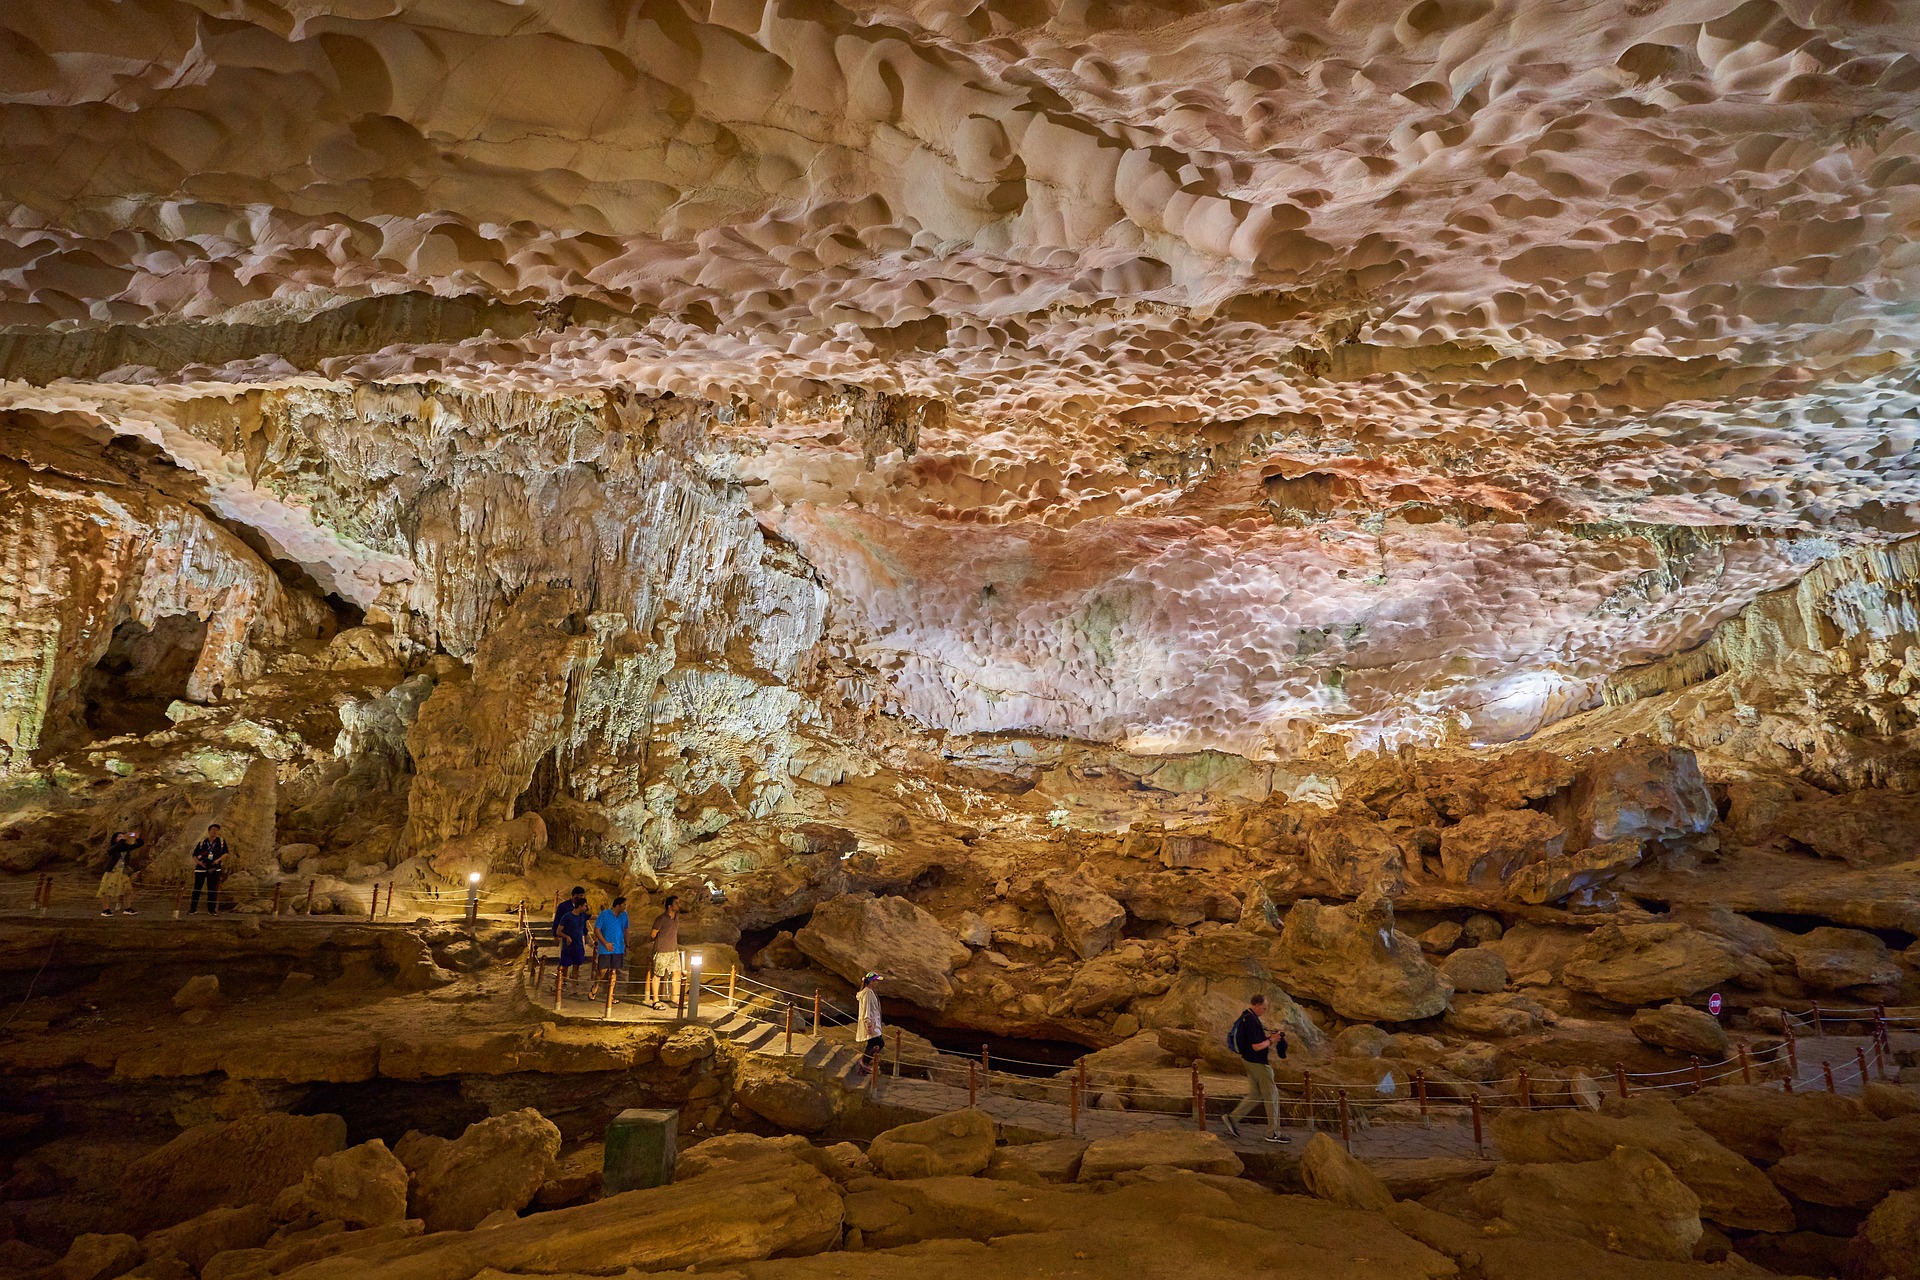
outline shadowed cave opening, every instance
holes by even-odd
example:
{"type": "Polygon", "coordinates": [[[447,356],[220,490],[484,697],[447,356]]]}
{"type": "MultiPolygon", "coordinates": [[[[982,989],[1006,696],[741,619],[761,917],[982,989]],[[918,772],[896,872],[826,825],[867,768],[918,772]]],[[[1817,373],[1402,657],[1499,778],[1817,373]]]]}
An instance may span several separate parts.
{"type": "Polygon", "coordinates": [[[206,620],[187,615],[170,615],[157,619],[151,629],[133,618],[116,625],[106,652],[83,679],[80,691],[82,721],[98,736],[147,735],[171,727],[165,711],[173,701],[186,698],[189,681],[203,649],[207,631],[206,620]]]}

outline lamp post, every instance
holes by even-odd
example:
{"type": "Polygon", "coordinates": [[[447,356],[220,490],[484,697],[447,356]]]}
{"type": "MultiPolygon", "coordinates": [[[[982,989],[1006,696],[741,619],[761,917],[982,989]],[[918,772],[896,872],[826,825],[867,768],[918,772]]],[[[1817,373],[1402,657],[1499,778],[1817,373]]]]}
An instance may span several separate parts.
{"type": "Polygon", "coordinates": [[[466,922],[470,928],[477,923],[479,885],[481,878],[481,872],[475,871],[469,874],[468,881],[466,905],[466,922]]]}
{"type": "Polygon", "coordinates": [[[697,1021],[699,1017],[699,1000],[701,988],[702,964],[702,955],[696,951],[689,956],[689,981],[687,1007],[687,1017],[691,1020],[697,1021]]]}

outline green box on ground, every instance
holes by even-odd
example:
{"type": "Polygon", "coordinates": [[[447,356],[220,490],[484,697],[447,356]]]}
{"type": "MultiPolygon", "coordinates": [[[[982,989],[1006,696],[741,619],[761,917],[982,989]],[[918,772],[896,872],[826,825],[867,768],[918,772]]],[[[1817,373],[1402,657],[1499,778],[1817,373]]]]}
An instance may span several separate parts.
{"type": "Polygon", "coordinates": [[[606,1132],[603,1165],[603,1188],[605,1194],[662,1186],[673,1182],[676,1157],[677,1112],[669,1109],[629,1109],[620,1113],[609,1125],[606,1132]]]}

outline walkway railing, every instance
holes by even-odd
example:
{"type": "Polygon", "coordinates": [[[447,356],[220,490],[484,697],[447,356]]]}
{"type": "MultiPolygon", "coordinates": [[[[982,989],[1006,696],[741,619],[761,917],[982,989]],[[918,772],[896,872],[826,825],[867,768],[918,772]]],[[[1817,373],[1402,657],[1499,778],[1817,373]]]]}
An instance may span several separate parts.
{"type": "MultiPolygon", "coordinates": [[[[1807,1029],[1816,1035],[1844,1023],[1866,1023],[1871,1041],[1837,1066],[1821,1055],[1817,1088],[1835,1092],[1897,1077],[1889,1035],[1895,1030],[1920,1026],[1920,1007],[1817,1007],[1785,1014],[1781,1040],[1754,1050],[1743,1044],[1727,1057],[1662,1071],[1630,1072],[1618,1062],[1609,1076],[1581,1071],[1533,1077],[1525,1068],[1495,1080],[1472,1081],[1438,1068],[1429,1080],[1428,1065],[1405,1059],[1378,1058],[1384,1084],[1363,1089],[1316,1080],[1311,1066],[1279,1085],[1282,1114],[1308,1128],[1335,1125],[1350,1144],[1353,1129],[1395,1123],[1431,1126],[1437,1120],[1472,1127],[1476,1147],[1484,1148],[1484,1116],[1487,1111],[1596,1107],[1606,1096],[1685,1095],[1728,1083],[1775,1085],[1788,1092],[1809,1087],[1801,1072],[1799,1043],[1807,1029]]],[[[1185,1114],[1199,1127],[1239,1098],[1208,1099],[1199,1062],[1191,1064],[1189,1090],[1179,1094],[1138,1086],[1128,1074],[1090,1068],[1086,1056],[1066,1066],[995,1054],[984,1043],[978,1056],[904,1049],[904,1035],[895,1026],[883,1059],[883,1072],[966,1090],[969,1106],[993,1095],[1057,1105],[1067,1110],[1070,1130],[1078,1132],[1080,1113],[1108,1093],[1122,1100],[1129,1111],[1161,1116],[1185,1114]]],[[[732,1012],[756,1019],[784,1034],[791,1051],[792,1037],[852,1025],[857,1015],[818,992],[789,991],[731,969],[703,976],[703,1003],[716,999],[732,1012]]],[[[529,971],[537,992],[545,986],[543,953],[530,936],[529,971]]],[[[610,985],[603,1015],[610,1017],[617,996],[610,985]]]]}

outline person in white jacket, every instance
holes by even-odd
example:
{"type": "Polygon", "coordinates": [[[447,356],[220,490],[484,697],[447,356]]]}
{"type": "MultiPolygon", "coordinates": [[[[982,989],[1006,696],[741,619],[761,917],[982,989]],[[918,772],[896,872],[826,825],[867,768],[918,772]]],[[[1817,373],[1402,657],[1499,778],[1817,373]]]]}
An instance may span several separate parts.
{"type": "Polygon", "coordinates": [[[864,1040],[864,1049],[858,1068],[867,1076],[869,1085],[878,1078],[880,1061],[884,1045],[884,1027],[877,987],[882,978],[878,973],[868,972],[863,977],[857,998],[857,1037],[864,1040]]]}

